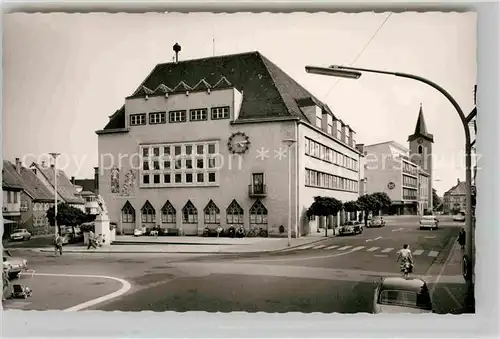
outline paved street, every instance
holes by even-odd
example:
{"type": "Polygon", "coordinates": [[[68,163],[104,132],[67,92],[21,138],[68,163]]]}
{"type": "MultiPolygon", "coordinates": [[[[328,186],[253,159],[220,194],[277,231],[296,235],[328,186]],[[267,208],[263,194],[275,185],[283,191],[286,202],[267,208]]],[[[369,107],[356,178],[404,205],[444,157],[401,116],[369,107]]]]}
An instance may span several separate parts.
{"type": "MultiPolygon", "coordinates": [[[[318,243],[268,254],[220,255],[201,254],[147,253],[66,253],[60,258],[47,253],[13,250],[15,256],[24,256],[36,273],[94,275],[118,278],[130,284],[130,289],[112,298],[86,307],[86,309],[134,311],[146,310],[159,311],[173,310],[178,311],[202,310],[227,312],[231,311],[302,312],[370,312],[375,285],[382,276],[399,275],[395,252],[405,243],[409,244],[414,254],[416,265],[414,275],[423,277],[430,285],[437,313],[460,313],[464,283],[461,276],[460,255],[455,245],[459,225],[443,223],[437,231],[419,230],[417,218],[411,222],[397,224],[391,222],[384,228],[365,229],[362,235],[328,238],[318,243]]],[[[63,278],[35,276],[22,278],[34,291],[34,296],[20,306],[19,301],[9,308],[36,309],[65,309],[100,296],[107,295],[122,288],[122,284],[117,281],[92,278],[83,279],[63,278]]]]}

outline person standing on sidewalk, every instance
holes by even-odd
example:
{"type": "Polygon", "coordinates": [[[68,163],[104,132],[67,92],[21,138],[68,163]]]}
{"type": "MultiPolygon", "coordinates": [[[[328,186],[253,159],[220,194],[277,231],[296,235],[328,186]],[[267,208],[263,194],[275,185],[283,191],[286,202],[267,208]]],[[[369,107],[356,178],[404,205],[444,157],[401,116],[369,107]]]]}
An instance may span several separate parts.
{"type": "Polygon", "coordinates": [[[457,240],[460,245],[462,250],[466,249],[465,248],[466,237],[466,233],[464,228],[462,228],[459,233],[458,238],[457,240]]]}
{"type": "Polygon", "coordinates": [[[58,234],[55,235],[55,241],[54,239],[55,245],[55,251],[54,255],[57,255],[58,251],[61,256],[62,256],[63,238],[58,234]]]}

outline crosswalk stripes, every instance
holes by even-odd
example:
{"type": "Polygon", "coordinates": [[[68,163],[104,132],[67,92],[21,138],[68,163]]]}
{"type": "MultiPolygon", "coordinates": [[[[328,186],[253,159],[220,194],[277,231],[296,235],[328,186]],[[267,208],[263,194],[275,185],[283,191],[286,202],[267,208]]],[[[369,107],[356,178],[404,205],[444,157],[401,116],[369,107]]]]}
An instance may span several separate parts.
{"type": "MultiPolygon", "coordinates": [[[[387,257],[387,253],[388,254],[396,249],[394,248],[369,247],[365,246],[341,245],[320,244],[307,244],[296,247],[285,249],[279,252],[285,252],[307,250],[332,251],[342,251],[345,253],[349,252],[362,251],[367,252],[376,256],[380,256],[375,253],[383,253],[382,257],[387,257]]],[[[434,251],[418,249],[413,251],[412,256],[423,256],[427,254],[427,257],[435,258],[439,255],[439,251],[434,251]]]]}

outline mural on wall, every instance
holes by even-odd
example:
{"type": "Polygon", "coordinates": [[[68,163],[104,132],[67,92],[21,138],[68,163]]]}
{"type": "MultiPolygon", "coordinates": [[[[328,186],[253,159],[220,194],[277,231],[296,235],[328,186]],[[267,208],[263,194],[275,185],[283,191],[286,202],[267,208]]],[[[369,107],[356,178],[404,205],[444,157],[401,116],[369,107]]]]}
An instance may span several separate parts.
{"type": "Polygon", "coordinates": [[[125,175],[124,182],[124,184],[122,188],[121,194],[125,196],[129,196],[134,195],[134,193],[136,182],[136,178],[135,174],[133,170],[129,170],[125,175]]]}
{"type": "Polygon", "coordinates": [[[119,193],[120,191],[120,171],[117,167],[113,167],[111,170],[111,175],[110,173],[111,179],[111,183],[110,185],[111,189],[111,193],[119,193]]]}

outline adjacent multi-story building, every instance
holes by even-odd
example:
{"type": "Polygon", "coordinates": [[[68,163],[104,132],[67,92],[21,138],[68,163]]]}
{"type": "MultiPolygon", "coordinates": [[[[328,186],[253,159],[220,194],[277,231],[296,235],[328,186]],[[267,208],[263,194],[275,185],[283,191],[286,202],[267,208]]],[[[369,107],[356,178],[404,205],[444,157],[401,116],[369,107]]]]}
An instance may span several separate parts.
{"type": "Polygon", "coordinates": [[[433,135],[427,132],[421,105],[414,133],[408,137],[409,149],[394,141],[389,141],[365,146],[366,164],[365,174],[367,178],[367,193],[386,192],[392,201],[392,206],[385,212],[389,214],[422,214],[432,208],[432,151],[433,135]]]}
{"type": "Polygon", "coordinates": [[[465,213],[466,205],[466,188],[465,181],[461,181],[457,177],[457,184],[444,193],[443,198],[443,213],[448,214],[455,214],[461,212],[465,213]]]}
{"type": "Polygon", "coordinates": [[[364,177],[362,162],[363,156],[356,147],[356,135],[354,130],[332,113],[330,109],[273,63],[257,52],[246,53],[167,63],[157,65],[132,95],[126,98],[123,106],[113,114],[105,127],[98,131],[99,173],[99,193],[106,203],[111,220],[117,222],[122,233],[131,233],[140,225],[179,229],[181,234],[197,235],[207,226],[243,225],[245,229],[256,228],[266,229],[270,235],[286,236],[288,219],[291,213],[293,236],[306,234],[318,227],[315,221],[310,222],[305,213],[315,196],[332,196],[342,201],[355,200],[359,197],[360,182],[364,177]]]}

